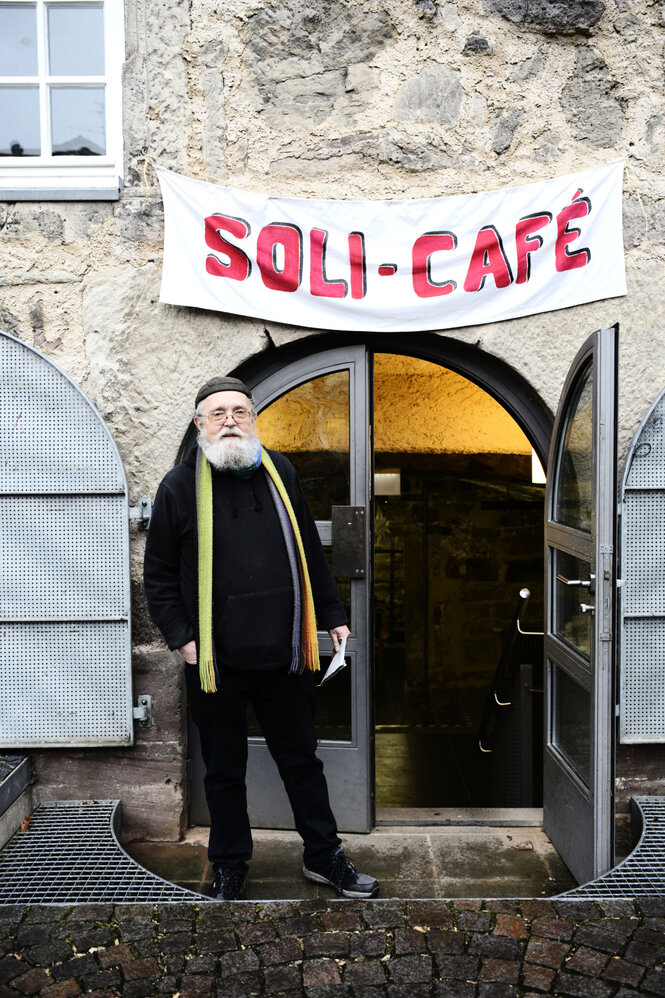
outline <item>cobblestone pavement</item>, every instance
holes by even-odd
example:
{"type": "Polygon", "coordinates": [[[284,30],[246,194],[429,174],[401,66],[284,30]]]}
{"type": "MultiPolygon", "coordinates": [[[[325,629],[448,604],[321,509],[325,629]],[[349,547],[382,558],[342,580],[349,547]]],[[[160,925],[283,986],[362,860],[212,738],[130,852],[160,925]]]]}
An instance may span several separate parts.
{"type": "Polygon", "coordinates": [[[441,996],[448,998],[555,995],[601,998],[665,994],[665,897],[597,902],[557,900],[426,901],[392,900],[368,902],[314,899],[296,902],[148,905],[0,906],[0,998],[35,995],[51,998],[68,998],[84,993],[98,998],[158,996],[245,998],[252,996],[306,996],[310,998],[357,998],[441,996]]]}

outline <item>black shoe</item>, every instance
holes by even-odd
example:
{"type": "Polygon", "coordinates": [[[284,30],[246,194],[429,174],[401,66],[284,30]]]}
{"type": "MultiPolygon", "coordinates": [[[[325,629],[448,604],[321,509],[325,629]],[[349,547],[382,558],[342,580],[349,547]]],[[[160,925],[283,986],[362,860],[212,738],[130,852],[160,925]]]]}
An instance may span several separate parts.
{"type": "Polygon", "coordinates": [[[379,884],[375,879],[367,875],[358,873],[353,865],[347,858],[341,848],[334,855],[328,868],[324,871],[309,870],[304,864],[302,869],[305,878],[315,882],[328,884],[334,888],[339,895],[351,898],[372,898],[379,894],[379,884]]]}
{"type": "Polygon", "coordinates": [[[226,867],[216,867],[215,875],[209,891],[209,897],[214,899],[228,901],[236,901],[240,899],[244,889],[245,871],[238,868],[226,867]]]}

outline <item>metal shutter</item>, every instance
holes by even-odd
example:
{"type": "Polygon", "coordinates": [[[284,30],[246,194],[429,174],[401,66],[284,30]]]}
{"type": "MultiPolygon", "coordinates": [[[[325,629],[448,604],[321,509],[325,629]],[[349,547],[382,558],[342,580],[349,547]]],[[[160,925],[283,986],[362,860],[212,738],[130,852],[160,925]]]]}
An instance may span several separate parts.
{"type": "Polygon", "coordinates": [[[665,742],[665,392],[662,392],[636,435],[627,461],[622,488],[621,547],[622,553],[621,627],[620,741],[627,742],[665,742]]]}
{"type": "Polygon", "coordinates": [[[72,380],[39,352],[5,333],[0,333],[0,556],[3,564],[0,588],[0,747],[120,745],[133,743],[131,672],[129,549],[127,481],[117,448],[100,414],[72,380]]]}

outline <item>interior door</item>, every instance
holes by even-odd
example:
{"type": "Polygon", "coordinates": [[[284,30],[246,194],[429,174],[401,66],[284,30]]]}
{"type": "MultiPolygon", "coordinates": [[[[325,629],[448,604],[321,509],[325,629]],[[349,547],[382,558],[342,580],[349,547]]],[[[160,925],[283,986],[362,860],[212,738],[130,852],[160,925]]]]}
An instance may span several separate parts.
{"type": "MultiPolygon", "coordinates": [[[[251,385],[258,412],[257,431],[264,445],[286,454],[298,472],[347,609],[351,633],[346,650],[347,667],[317,691],[318,754],[324,764],[333,809],[340,831],[368,832],[374,825],[373,732],[373,703],[370,666],[373,631],[370,607],[371,580],[370,503],[370,444],[371,414],[370,370],[366,348],[353,346],[323,352],[287,365],[251,385]]],[[[275,765],[250,710],[247,785],[250,820],[255,827],[293,828],[291,807],[275,765]]],[[[194,823],[209,824],[202,785],[202,768],[195,728],[190,726],[190,759],[192,767],[190,818],[194,823]]],[[[318,633],[322,676],[331,659],[332,643],[327,632],[318,633]]]]}
{"type": "Polygon", "coordinates": [[[615,717],[616,469],[617,359],[618,327],[596,332],[580,349],[566,380],[555,424],[549,460],[545,527],[547,608],[545,642],[546,667],[544,793],[544,823],[547,834],[580,884],[600,876],[614,864],[614,721],[615,717]]]}

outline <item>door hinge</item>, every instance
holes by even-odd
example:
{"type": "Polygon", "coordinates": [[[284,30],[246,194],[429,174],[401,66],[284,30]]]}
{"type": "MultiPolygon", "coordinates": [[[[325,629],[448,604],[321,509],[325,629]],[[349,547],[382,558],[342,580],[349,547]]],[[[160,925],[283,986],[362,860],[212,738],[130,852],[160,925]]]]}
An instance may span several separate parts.
{"type": "Polygon", "coordinates": [[[153,726],[153,718],[152,695],[139,695],[137,704],[133,709],[133,718],[141,727],[148,728],[153,726]]]}
{"type": "Polygon", "coordinates": [[[138,506],[129,508],[129,520],[136,519],[137,523],[138,530],[143,531],[148,530],[152,511],[152,502],[151,498],[145,496],[140,498],[138,506]]]}

